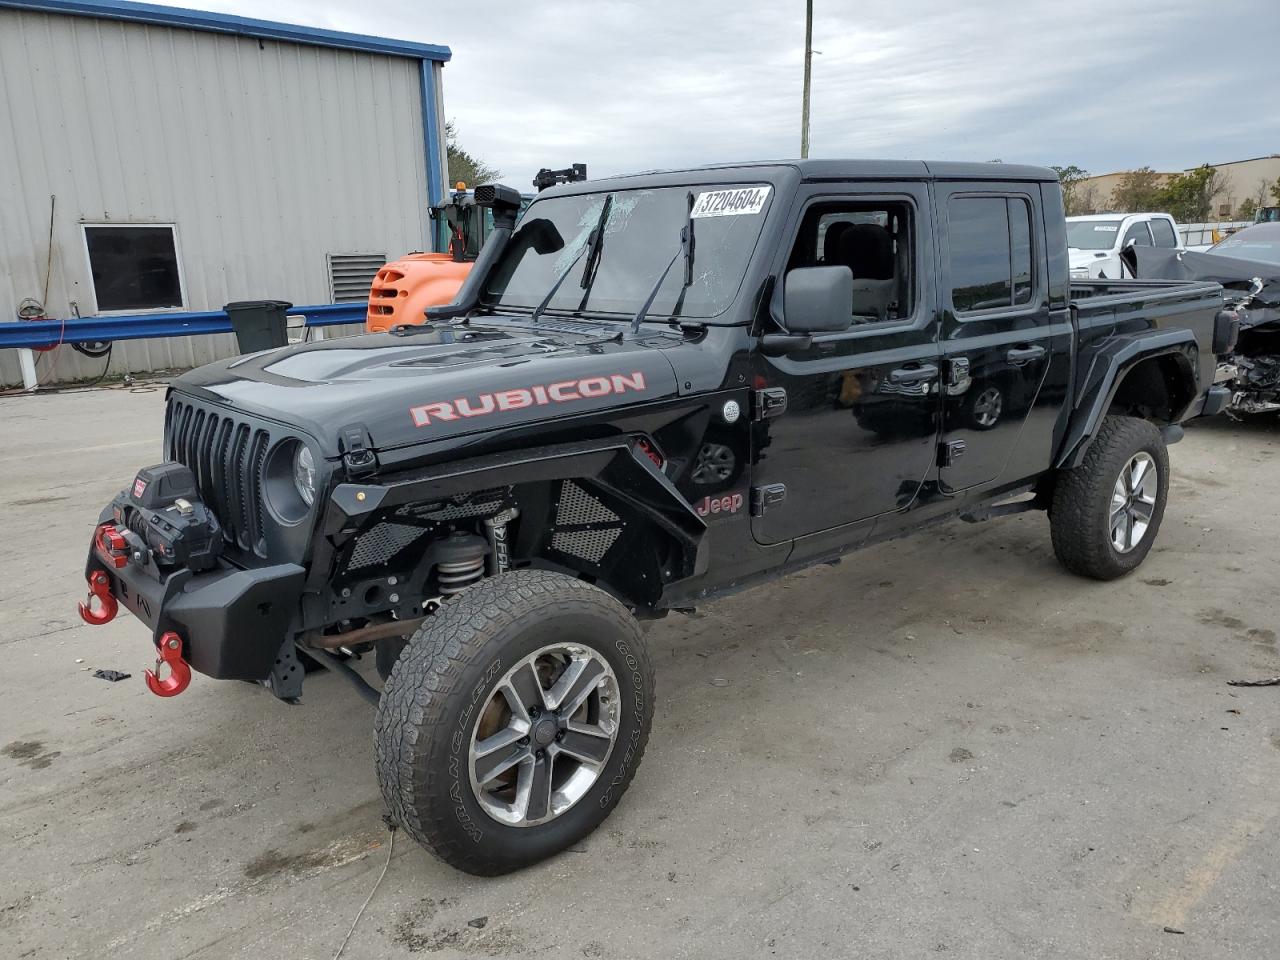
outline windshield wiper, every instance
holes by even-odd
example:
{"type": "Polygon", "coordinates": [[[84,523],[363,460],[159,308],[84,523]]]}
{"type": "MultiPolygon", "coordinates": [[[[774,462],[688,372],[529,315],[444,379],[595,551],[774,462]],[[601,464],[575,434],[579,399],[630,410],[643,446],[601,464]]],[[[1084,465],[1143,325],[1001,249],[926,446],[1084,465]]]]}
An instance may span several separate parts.
{"type": "Polygon", "coordinates": [[[659,276],[640,308],[632,319],[632,334],[637,333],[643,320],[648,313],[670,270],[678,258],[684,256],[684,277],[681,291],[672,310],[672,316],[678,316],[681,311],[687,290],[693,284],[693,268],[695,243],[693,229],[692,211],[694,204],[693,192],[688,192],[688,207],[685,222],[680,231],[680,246],[659,276]]]}
{"type": "Polygon", "coordinates": [[[585,286],[588,272],[592,269],[593,261],[598,261],[598,251],[602,241],[603,229],[612,205],[613,197],[611,193],[605,199],[597,225],[590,234],[588,241],[573,260],[557,278],[550,289],[531,314],[531,318],[534,322],[538,321],[565,280],[584,256],[588,254],[588,262],[584,272],[583,282],[585,286]]]}
{"type": "Polygon", "coordinates": [[[587,259],[580,284],[584,292],[578,307],[578,312],[584,310],[591,291],[599,263],[606,223],[610,214],[613,202],[613,194],[608,194],[605,199],[596,227],[590,237],[587,259]]]}

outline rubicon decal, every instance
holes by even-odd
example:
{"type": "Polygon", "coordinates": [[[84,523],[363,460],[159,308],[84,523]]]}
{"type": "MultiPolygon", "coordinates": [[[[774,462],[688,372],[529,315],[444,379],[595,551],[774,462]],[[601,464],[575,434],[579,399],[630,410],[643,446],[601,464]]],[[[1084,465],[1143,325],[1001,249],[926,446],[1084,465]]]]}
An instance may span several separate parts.
{"type": "Polygon", "coordinates": [[[643,392],[646,388],[644,374],[638,370],[628,374],[619,373],[524,387],[450,400],[427,403],[409,408],[415,426],[423,427],[435,422],[450,421],[531,407],[572,402],[631,392],[643,392]]]}

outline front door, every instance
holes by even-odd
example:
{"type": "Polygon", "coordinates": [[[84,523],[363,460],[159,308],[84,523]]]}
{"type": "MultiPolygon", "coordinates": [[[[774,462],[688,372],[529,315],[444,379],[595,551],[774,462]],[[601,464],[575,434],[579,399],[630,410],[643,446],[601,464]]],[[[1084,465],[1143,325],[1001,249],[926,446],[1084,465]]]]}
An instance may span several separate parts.
{"type": "MultiPolygon", "coordinates": [[[[1037,184],[1028,184],[1026,190],[992,192],[989,185],[937,184],[937,204],[943,265],[939,295],[943,308],[943,431],[940,447],[940,484],[948,493],[995,480],[1005,474],[1031,413],[1035,410],[1054,354],[1054,336],[1068,331],[1051,323],[1044,237],[1037,184]]],[[[1052,434],[1051,422],[1037,423],[1034,430],[1052,434]]],[[[1055,408],[1042,411],[1056,418],[1055,408]]]]}
{"type": "Polygon", "coordinates": [[[812,265],[847,266],[854,276],[854,314],[848,331],[821,336],[809,349],[782,357],[757,357],[757,396],[776,404],[785,393],[785,410],[775,417],[766,403],[753,430],[753,533],[757,542],[772,544],[855,523],[911,505],[933,464],[938,431],[940,361],[932,287],[921,280],[932,274],[927,188],[859,184],[856,192],[816,188],[800,207],[791,228],[793,243],[777,273],[812,265]]]}

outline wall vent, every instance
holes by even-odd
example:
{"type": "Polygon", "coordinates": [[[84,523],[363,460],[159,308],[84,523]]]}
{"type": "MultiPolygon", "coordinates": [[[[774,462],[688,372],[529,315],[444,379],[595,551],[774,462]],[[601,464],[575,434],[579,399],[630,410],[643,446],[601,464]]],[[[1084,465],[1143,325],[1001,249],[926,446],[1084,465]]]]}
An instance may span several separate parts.
{"type": "Polygon", "coordinates": [[[335,303],[367,302],[372,282],[377,272],[386,262],[386,254],[376,253],[357,253],[353,254],[327,254],[331,294],[331,301],[335,303]]]}

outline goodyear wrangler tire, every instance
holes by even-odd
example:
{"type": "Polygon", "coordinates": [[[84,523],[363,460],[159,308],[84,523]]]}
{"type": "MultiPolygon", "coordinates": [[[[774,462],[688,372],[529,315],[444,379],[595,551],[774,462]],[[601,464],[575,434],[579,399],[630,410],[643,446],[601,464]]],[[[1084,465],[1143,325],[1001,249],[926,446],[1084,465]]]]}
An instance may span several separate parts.
{"type": "Polygon", "coordinates": [[[442,606],[415,634],[389,673],[377,714],[375,744],[379,784],[392,817],[416,840],[454,867],[476,875],[498,875],[538,862],[580,841],[607,817],[628,787],[643,754],[652,718],[654,677],[639,625],[624,606],[599,588],[558,573],[519,569],[480,582],[442,606]]]}
{"type": "Polygon", "coordinates": [[[1164,514],[1169,486],[1169,461],[1166,445],[1158,429],[1148,421],[1126,416],[1107,416],[1080,465],[1059,475],[1050,510],[1052,543],[1058,560],[1072,573],[1101,580],[1115,579],[1139,566],[1153,546],[1164,514]]]}

